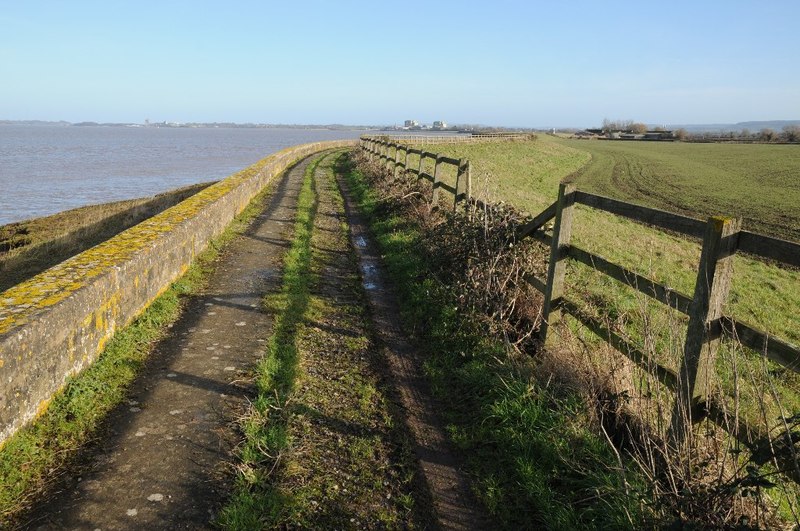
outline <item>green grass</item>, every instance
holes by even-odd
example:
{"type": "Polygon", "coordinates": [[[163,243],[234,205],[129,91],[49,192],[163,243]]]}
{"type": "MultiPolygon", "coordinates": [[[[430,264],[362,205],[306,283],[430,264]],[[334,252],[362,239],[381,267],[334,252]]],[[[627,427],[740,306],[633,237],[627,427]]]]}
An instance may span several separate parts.
{"type": "Polygon", "coordinates": [[[270,477],[272,470],[290,443],[287,425],[289,418],[287,400],[295,388],[298,371],[298,352],[296,336],[310,302],[310,286],[313,280],[310,273],[312,251],[311,241],[317,204],[313,188],[313,173],[319,163],[319,158],[307,168],[303,185],[298,198],[293,241],[285,257],[281,293],[270,301],[271,311],[276,313],[274,328],[265,355],[256,366],[256,396],[247,415],[239,423],[244,436],[238,454],[240,463],[233,493],[218,517],[219,526],[228,529],[262,529],[266,523],[281,520],[283,510],[292,503],[288,495],[276,488],[270,477]]]}
{"type": "Polygon", "coordinates": [[[195,261],[189,270],[130,324],[115,334],[97,360],[83,372],[70,379],[62,391],[56,394],[44,414],[9,438],[0,450],[0,527],[13,521],[14,516],[24,509],[51,483],[83,446],[100,435],[99,431],[107,414],[124,400],[129,387],[138,374],[155,344],[166,332],[167,326],[179,317],[184,298],[202,287],[212,268],[214,260],[224,246],[238,234],[242,232],[259,211],[257,206],[263,199],[266,191],[257,197],[195,261]]]}
{"type": "Polygon", "coordinates": [[[800,242],[800,149],[793,145],[743,144],[702,144],[675,142],[624,142],[564,140],[558,144],[591,154],[591,161],[576,176],[579,187],[587,191],[657,208],[702,217],[717,215],[742,217],[744,229],[800,242]]]}
{"type": "MultiPolygon", "coordinates": [[[[527,376],[528,361],[510,357],[502,343],[487,338],[470,317],[458,312],[450,290],[431,278],[421,243],[424,236],[414,221],[403,217],[374,195],[362,175],[351,168],[341,168],[346,172],[360,208],[368,217],[400,299],[404,327],[417,333],[417,339],[428,355],[426,371],[433,388],[442,405],[451,438],[467,461],[475,492],[503,528],[590,529],[620,529],[640,527],[648,513],[638,503],[637,494],[646,491],[641,479],[629,470],[627,476],[628,497],[613,451],[603,438],[596,435],[585,413],[582,399],[571,393],[556,395],[527,376]]],[[[492,148],[502,152],[508,145],[496,144],[492,148]]]]}
{"type": "Polygon", "coordinates": [[[340,250],[349,249],[347,226],[338,219],[343,213],[343,205],[330,172],[334,154],[315,161],[308,169],[299,199],[294,241],[286,259],[283,288],[279,295],[266,297],[269,310],[276,314],[275,328],[267,353],[257,372],[258,393],[250,413],[241,421],[244,436],[235,491],[217,520],[224,529],[264,529],[413,528],[417,511],[412,489],[414,472],[413,459],[402,428],[395,423],[385,392],[384,376],[374,368],[382,363],[382,353],[370,339],[369,320],[352,250],[344,256],[340,250]]]}
{"type": "MultiPolygon", "coordinates": [[[[800,227],[800,181],[793,177],[800,167],[800,151],[794,146],[749,145],[720,145],[638,142],[566,141],[542,135],[537,141],[472,144],[446,144],[426,146],[426,150],[471,160],[474,192],[479,196],[505,201],[526,212],[537,213],[556,198],[559,181],[569,178],[581,189],[666,210],[678,210],[699,218],[713,213],[744,214],[752,229],[773,230],[775,236],[793,235],[800,227]],[[484,194],[486,190],[496,190],[494,196],[484,194]]],[[[690,296],[693,292],[700,252],[700,242],[682,236],[665,233],[619,217],[579,206],[573,224],[572,243],[690,296]]],[[[800,344],[800,329],[797,310],[800,306],[800,273],[739,255],[734,257],[734,275],[726,313],[796,345],[800,344]]],[[[651,303],[643,313],[642,295],[580,264],[569,263],[566,293],[574,299],[598,303],[607,316],[624,321],[632,336],[641,338],[647,319],[650,333],[655,326],[662,364],[677,368],[679,350],[663,347],[675,343],[676,319],[651,303]]],[[[790,412],[800,410],[797,375],[778,369],[783,397],[790,412]]],[[[728,363],[719,362],[723,384],[730,391],[735,378],[728,363]]],[[[762,373],[758,358],[747,356],[742,368],[762,373]]],[[[749,398],[755,399],[760,392],[754,385],[749,398]]]]}

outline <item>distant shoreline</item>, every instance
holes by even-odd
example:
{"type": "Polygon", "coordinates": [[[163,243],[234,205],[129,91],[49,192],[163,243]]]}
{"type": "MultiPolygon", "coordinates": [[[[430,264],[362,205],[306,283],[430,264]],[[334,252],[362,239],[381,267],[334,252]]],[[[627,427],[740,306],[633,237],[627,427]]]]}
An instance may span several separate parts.
{"type": "Polygon", "coordinates": [[[349,131],[354,130],[379,130],[384,126],[368,126],[333,124],[272,124],[252,123],[206,122],[201,123],[195,122],[186,123],[170,122],[138,123],[97,122],[87,121],[74,123],[65,121],[15,120],[0,120],[0,125],[44,126],[75,127],[91,126],[96,127],[122,127],[145,128],[236,128],[259,129],[284,129],[317,130],[349,131]]]}

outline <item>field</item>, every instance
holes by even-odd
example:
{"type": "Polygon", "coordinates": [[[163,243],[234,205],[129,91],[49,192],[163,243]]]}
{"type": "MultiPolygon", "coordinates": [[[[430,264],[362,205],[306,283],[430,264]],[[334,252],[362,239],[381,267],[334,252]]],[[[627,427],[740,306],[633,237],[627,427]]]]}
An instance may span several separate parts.
{"type": "MultiPolygon", "coordinates": [[[[561,179],[573,180],[583,190],[703,219],[713,214],[742,215],[745,229],[800,241],[800,150],[795,146],[740,145],[707,145],[671,143],[568,141],[541,135],[537,141],[475,144],[446,144],[425,146],[425,150],[471,161],[473,194],[493,202],[504,201],[535,215],[555,200],[561,179]]],[[[578,246],[685,294],[693,293],[700,252],[700,241],[667,233],[579,205],[573,225],[572,241],[578,246]]],[[[650,344],[658,362],[677,370],[685,318],[659,307],[644,296],[580,264],[570,263],[566,279],[568,296],[616,326],[623,326],[640,345],[650,344]]],[[[794,344],[800,344],[800,273],[736,254],[732,287],[725,313],[794,344]]],[[[761,414],[755,407],[766,400],[770,415],[783,407],[791,413],[800,410],[800,396],[797,391],[800,378],[789,371],[766,366],[760,356],[737,357],[742,345],[727,344],[718,358],[722,386],[729,394],[735,392],[751,415],[761,414]],[[738,364],[751,373],[776,373],[782,379],[775,396],[768,396],[760,378],[744,383],[733,368],[738,364]]],[[[417,168],[418,158],[412,155],[408,166],[417,168]]],[[[454,175],[450,173],[445,176],[452,186],[454,175]]],[[[432,162],[426,162],[427,172],[432,173],[432,162]]]]}
{"type": "Polygon", "coordinates": [[[559,145],[591,153],[591,163],[581,169],[575,177],[581,189],[627,201],[699,217],[715,215],[741,216],[746,230],[800,242],[800,149],[794,145],[746,144],[719,144],[624,142],[566,140],[559,145]]]}

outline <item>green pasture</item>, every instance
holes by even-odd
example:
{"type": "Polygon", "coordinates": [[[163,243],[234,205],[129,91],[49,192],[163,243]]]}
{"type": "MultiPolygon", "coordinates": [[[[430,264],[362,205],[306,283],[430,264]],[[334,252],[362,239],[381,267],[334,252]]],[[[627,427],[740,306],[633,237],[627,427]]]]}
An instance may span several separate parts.
{"type": "Polygon", "coordinates": [[[581,188],[591,192],[662,209],[700,217],[719,215],[742,218],[744,229],[800,242],[800,146],[794,145],[661,142],[632,142],[561,140],[558,145],[591,154],[591,163],[582,168],[575,177],[581,188]]]}
{"type": "MultiPolygon", "coordinates": [[[[742,216],[745,229],[781,238],[800,241],[800,146],[704,144],[564,140],[542,135],[535,141],[523,141],[426,145],[424,150],[471,161],[473,195],[494,202],[503,201],[534,215],[556,200],[559,182],[566,179],[576,182],[579,189],[638,204],[704,219],[715,214],[742,216]]],[[[694,289],[701,241],[657,230],[607,213],[579,205],[573,224],[572,243],[690,296],[694,289]]],[[[568,296],[594,308],[614,326],[622,326],[638,344],[648,344],[660,363],[677,368],[686,316],[669,311],[631,289],[578,263],[569,266],[567,276],[568,296]]],[[[726,313],[796,345],[800,343],[800,273],[737,254],[734,263],[734,277],[726,313]]],[[[776,373],[783,380],[779,400],[791,412],[800,409],[797,374],[765,365],[759,356],[746,356],[745,367],[731,368],[730,356],[720,355],[723,388],[735,386],[743,402],[765,392],[760,384],[744,386],[735,373],[747,368],[750,373],[776,373]]],[[[454,184],[455,170],[448,168],[444,175],[445,183],[454,184]]],[[[418,157],[410,156],[409,167],[418,168],[418,157]]],[[[425,170],[433,174],[433,162],[426,159],[425,170]]]]}

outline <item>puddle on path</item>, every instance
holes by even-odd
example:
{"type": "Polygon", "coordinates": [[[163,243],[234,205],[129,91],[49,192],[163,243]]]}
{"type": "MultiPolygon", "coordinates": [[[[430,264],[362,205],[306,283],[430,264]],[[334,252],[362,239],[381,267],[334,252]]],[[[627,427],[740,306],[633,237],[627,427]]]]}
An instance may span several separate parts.
{"type": "Polygon", "coordinates": [[[380,276],[376,264],[372,261],[363,257],[360,266],[361,266],[362,278],[363,278],[362,283],[366,290],[374,290],[380,288],[380,276]]]}

